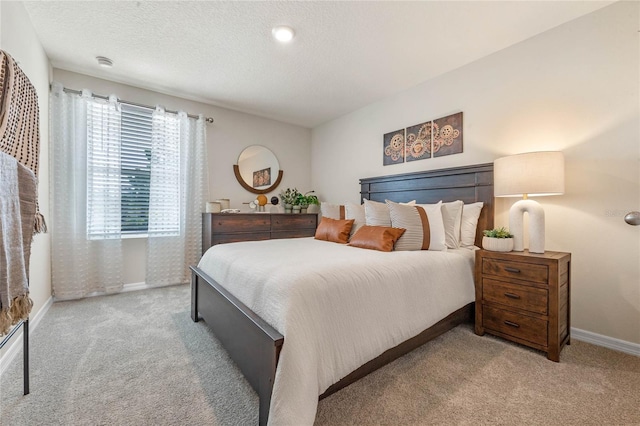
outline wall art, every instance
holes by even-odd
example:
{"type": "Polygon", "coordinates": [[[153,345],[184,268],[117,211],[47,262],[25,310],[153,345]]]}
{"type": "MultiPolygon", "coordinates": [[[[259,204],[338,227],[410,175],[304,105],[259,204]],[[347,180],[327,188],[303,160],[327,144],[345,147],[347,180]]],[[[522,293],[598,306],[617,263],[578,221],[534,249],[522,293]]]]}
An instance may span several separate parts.
{"type": "Polygon", "coordinates": [[[253,172],[253,187],[256,188],[264,186],[268,186],[271,185],[271,167],[263,169],[253,172]]]}
{"type": "Polygon", "coordinates": [[[423,123],[406,128],[405,157],[407,162],[431,158],[432,136],[432,121],[423,123]]]}
{"type": "Polygon", "coordinates": [[[434,120],[432,129],[433,135],[433,142],[432,149],[434,158],[447,155],[455,154],[463,152],[463,112],[458,113],[434,120]]]}
{"type": "Polygon", "coordinates": [[[396,131],[385,134],[383,138],[383,166],[402,163],[404,162],[405,138],[405,133],[404,128],[396,131]]]}

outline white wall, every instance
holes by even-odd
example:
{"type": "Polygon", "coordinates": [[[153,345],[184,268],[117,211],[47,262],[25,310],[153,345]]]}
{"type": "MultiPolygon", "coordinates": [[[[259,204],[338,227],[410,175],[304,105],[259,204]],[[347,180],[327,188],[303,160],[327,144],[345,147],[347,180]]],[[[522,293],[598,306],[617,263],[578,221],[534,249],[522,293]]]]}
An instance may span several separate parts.
{"type": "MultiPolygon", "coordinates": [[[[312,184],[323,200],[359,202],[359,178],[490,162],[501,156],[530,151],[562,150],[566,158],[566,193],[562,196],[538,198],[546,212],[546,249],[572,252],[572,327],[640,344],[640,228],[625,224],[622,218],[626,212],[640,209],[639,41],[638,37],[640,6],[637,2],[619,2],[391,97],[315,128],[312,135],[312,184]],[[392,166],[382,166],[382,138],[385,133],[460,111],[464,111],[464,153],[392,166]]],[[[497,225],[508,225],[508,210],[514,199],[496,199],[497,225]]]]}
{"type": "MultiPolygon", "coordinates": [[[[214,117],[215,123],[207,125],[207,139],[210,197],[211,201],[220,198],[229,198],[232,208],[248,209],[247,203],[257,197],[242,188],[235,178],[233,171],[233,167],[243,149],[250,145],[264,145],[275,154],[284,173],[282,182],[277,190],[266,196],[278,195],[280,190],[290,186],[306,190],[311,190],[310,167],[311,131],[305,128],[230,110],[187,100],[63,70],[53,69],[53,79],[61,83],[66,87],[78,90],[86,88],[97,94],[104,95],[115,94],[121,99],[148,105],[161,105],[170,110],[183,110],[189,113],[214,117]]],[[[130,239],[124,241],[125,259],[124,284],[144,282],[146,239],[130,239]]]]}
{"type": "MultiPolygon", "coordinates": [[[[47,220],[49,217],[49,172],[48,161],[49,157],[48,104],[50,64],[46,55],[36,35],[26,11],[21,2],[0,2],[0,48],[10,54],[17,61],[36,89],[39,103],[40,139],[40,155],[39,184],[38,188],[40,210],[47,220]]],[[[51,295],[50,234],[37,234],[34,239],[32,247],[30,269],[30,295],[34,303],[31,315],[32,320],[43,307],[51,295]]]]}

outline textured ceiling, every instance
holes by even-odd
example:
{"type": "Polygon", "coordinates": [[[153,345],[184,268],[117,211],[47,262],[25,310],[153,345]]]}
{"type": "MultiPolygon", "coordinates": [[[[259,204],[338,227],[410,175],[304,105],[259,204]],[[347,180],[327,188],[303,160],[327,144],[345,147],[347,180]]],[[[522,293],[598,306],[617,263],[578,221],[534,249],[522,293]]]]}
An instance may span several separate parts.
{"type": "Polygon", "coordinates": [[[485,2],[481,1],[377,2],[221,2],[146,1],[130,2],[28,1],[25,5],[37,33],[54,67],[77,72],[308,127],[315,126],[413,86],[612,3],[608,1],[525,1],[485,2]],[[289,45],[278,44],[270,35],[274,25],[290,25],[296,29],[296,37],[289,45]],[[111,70],[99,68],[95,59],[99,54],[115,61],[111,70]]]}

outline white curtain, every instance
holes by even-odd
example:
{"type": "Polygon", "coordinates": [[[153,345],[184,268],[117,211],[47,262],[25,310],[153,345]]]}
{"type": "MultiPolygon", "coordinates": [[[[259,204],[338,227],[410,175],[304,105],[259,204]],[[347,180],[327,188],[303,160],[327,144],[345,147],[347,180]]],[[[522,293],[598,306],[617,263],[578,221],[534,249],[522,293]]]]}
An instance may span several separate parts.
{"type": "Polygon", "coordinates": [[[204,210],[206,199],[208,195],[206,162],[205,125],[203,117],[191,120],[183,111],[177,115],[167,114],[161,107],[155,111],[153,118],[149,222],[147,253],[146,284],[156,286],[190,282],[190,273],[188,267],[197,263],[201,254],[201,214],[204,210]],[[179,153],[178,158],[173,155],[179,153]]]}
{"type": "Polygon", "coordinates": [[[107,101],[93,99],[89,91],[83,91],[82,96],[64,93],[62,85],[53,83],[50,105],[51,139],[50,171],[51,179],[50,201],[52,208],[52,219],[50,223],[52,251],[52,280],[54,296],[59,300],[79,298],[95,293],[113,293],[121,290],[123,260],[120,235],[120,167],[107,164],[120,157],[120,114],[115,97],[107,101]]]}

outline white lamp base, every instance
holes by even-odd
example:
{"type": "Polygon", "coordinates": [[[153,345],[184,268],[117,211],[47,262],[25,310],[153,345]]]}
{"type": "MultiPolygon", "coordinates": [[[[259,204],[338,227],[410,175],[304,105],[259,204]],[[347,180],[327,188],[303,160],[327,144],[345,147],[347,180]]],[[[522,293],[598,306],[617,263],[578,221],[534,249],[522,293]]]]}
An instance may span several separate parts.
{"type": "Polygon", "coordinates": [[[541,205],[533,200],[527,199],[516,202],[511,208],[509,214],[510,232],[514,237],[514,244],[513,251],[524,251],[524,241],[523,218],[525,212],[529,213],[529,251],[532,253],[544,254],[545,238],[545,224],[544,211],[541,205]]]}

